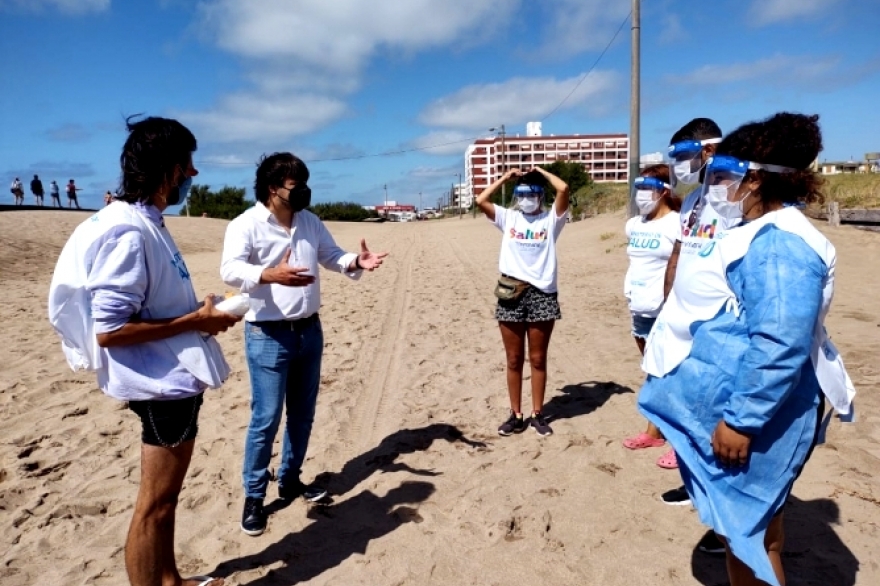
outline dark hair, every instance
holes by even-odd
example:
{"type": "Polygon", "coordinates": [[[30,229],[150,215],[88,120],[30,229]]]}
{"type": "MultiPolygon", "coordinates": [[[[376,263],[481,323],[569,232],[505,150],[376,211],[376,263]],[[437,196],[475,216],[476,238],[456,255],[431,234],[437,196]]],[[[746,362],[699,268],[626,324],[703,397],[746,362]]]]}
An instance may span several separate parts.
{"type": "MultiPolygon", "coordinates": [[[[644,177],[652,177],[660,180],[668,184],[670,181],[670,176],[669,165],[665,164],[656,164],[647,167],[641,171],[640,175],[644,177]]],[[[680,197],[675,194],[671,189],[667,189],[667,193],[662,198],[666,205],[672,210],[677,212],[681,210],[682,201],[680,197]]]]}
{"type": "Polygon", "coordinates": [[[292,153],[284,152],[261,157],[257,168],[254,189],[256,199],[265,205],[269,199],[269,187],[283,187],[286,180],[291,179],[300,184],[307,182],[310,175],[306,164],[292,153]]]}
{"type": "Polygon", "coordinates": [[[129,135],[124,145],[120,160],[122,171],[122,182],[117,198],[130,203],[140,202],[149,203],[165,184],[173,181],[175,169],[179,167],[186,173],[193,152],[197,150],[197,143],[193,134],[177,120],[155,117],[148,117],[133,123],[134,115],[126,119],[126,125],[129,135]]]}
{"type": "Polygon", "coordinates": [[[720,138],[723,136],[720,127],[712,120],[708,118],[695,118],[683,126],[674,134],[670,140],[670,144],[674,144],[680,142],[690,140],[702,140],[714,138],[720,138]]]}
{"type": "Polygon", "coordinates": [[[546,178],[539,171],[529,171],[517,179],[515,183],[517,185],[523,184],[536,186],[541,188],[542,190],[546,190],[547,182],[546,178]]]}
{"type": "Polygon", "coordinates": [[[759,194],[763,202],[811,203],[824,201],[821,192],[823,181],[810,167],[823,147],[818,115],[808,115],[780,112],[760,122],[751,122],[736,129],[719,144],[717,152],[746,161],[790,167],[798,171],[787,173],[777,173],[760,170],[749,170],[747,178],[760,180],[759,194]]]}

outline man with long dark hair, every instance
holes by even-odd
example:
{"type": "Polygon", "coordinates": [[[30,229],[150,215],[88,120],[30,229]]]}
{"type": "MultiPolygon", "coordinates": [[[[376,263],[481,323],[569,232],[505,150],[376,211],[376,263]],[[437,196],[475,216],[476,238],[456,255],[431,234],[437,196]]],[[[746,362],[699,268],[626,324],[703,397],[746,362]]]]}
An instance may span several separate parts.
{"type": "Polygon", "coordinates": [[[197,172],[191,160],[197,144],[193,134],[176,120],[152,117],[128,123],[128,136],[121,155],[122,183],[116,200],[78,227],[61,253],[51,287],[49,303],[50,320],[63,340],[63,349],[72,367],[96,370],[100,387],[107,395],[125,402],[141,420],[142,433],[140,486],[125,548],[126,569],[132,586],[180,585],[185,586],[222,586],[222,581],[202,576],[182,580],[176,566],[174,552],[174,528],[178,497],[192,455],[204,390],[219,387],[230,372],[214,336],[242,319],[215,309],[210,296],[199,307],[185,262],[164,223],[162,211],[180,201],[197,172]],[[81,307],[91,307],[86,317],[81,307]]]}

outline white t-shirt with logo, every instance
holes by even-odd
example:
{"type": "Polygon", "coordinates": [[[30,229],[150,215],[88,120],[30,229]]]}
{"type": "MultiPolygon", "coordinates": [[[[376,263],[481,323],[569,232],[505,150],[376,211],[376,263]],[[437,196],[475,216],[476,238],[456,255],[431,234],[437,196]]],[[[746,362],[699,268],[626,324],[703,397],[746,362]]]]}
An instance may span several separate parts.
{"type": "Polygon", "coordinates": [[[627,253],[631,261],[625,278],[624,293],[628,301],[630,310],[634,314],[646,317],[657,317],[664,302],[664,283],[666,267],[675,242],[681,237],[681,227],[678,213],[670,212],[660,218],[648,221],[645,216],[637,216],[627,221],[625,230],[628,241],[627,253]]]}
{"type": "Polygon", "coordinates": [[[499,270],[503,274],[529,283],[544,293],[557,293],[557,272],[556,241],[567,221],[569,211],[557,217],[555,210],[546,211],[533,215],[524,215],[520,210],[511,210],[495,205],[495,218],[493,223],[502,231],[503,236],[499,260],[499,270]]]}
{"type": "Polygon", "coordinates": [[[680,214],[681,228],[681,243],[680,254],[676,270],[675,282],[682,286],[687,287],[692,280],[694,273],[702,270],[692,262],[706,243],[716,238],[720,233],[728,228],[723,219],[700,197],[701,187],[699,186],[685,198],[680,214]],[[695,216],[694,222],[690,220],[695,216]]]}

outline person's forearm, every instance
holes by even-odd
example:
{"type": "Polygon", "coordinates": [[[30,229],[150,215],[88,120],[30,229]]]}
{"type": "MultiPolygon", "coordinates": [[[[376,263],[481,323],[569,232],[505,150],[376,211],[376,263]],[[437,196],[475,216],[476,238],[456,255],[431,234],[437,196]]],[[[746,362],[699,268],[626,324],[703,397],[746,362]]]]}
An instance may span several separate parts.
{"type": "Polygon", "coordinates": [[[198,317],[195,311],[176,318],[155,319],[140,321],[130,321],[116,331],[98,334],[97,339],[99,345],[106,348],[144,343],[169,338],[190,331],[198,329],[198,317]]]}
{"type": "Polygon", "coordinates": [[[673,246],[673,250],[669,259],[668,260],[664,278],[664,301],[667,299],[672,289],[677,268],[677,265],[680,254],[681,241],[676,241],[673,246]]]}
{"type": "Polygon", "coordinates": [[[252,264],[246,261],[233,258],[230,258],[223,261],[221,265],[221,277],[224,283],[230,286],[239,288],[241,292],[248,293],[261,284],[273,281],[263,280],[267,272],[271,269],[252,264]]]}
{"type": "Polygon", "coordinates": [[[500,187],[503,184],[508,180],[505,174],[500,177],[477,196],[476,203],[477,205],[482,207],[482,204],[489,202],[492,196],[500,187]]]}

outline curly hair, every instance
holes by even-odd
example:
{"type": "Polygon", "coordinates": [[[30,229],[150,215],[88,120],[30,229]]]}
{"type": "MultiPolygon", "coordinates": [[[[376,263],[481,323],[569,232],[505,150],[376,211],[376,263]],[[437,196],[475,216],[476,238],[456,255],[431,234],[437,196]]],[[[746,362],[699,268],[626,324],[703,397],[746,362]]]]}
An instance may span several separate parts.
{"type": "Polygon", "coordinates": [[[760,170],[750,170],[746,178],[760,180],[758,194],[763,202],[798,203],[821,203],[824,199],[821,191],[823,179],[810,168],[823,147],[821,131],[818,124],[819,116],[780,112],[762,121],[748,123],[734,130],[719,145],[717,153],[756,163],[772,164],[794,168],[795,172],[777,173],[760,170]]]}
{"type": "MultiPolygon", "coordinates": [[[[668,184],[670,181],[670,176],[669,165],[665,164],[656,164],[646,167],[641,172],[639,176],[656,178],[668,184]]],[[[670,209],[677,212],[681,210],[682,201],[680,197],[667,188],[667,192],[662,199],[670,209]]]]}
{"type": "Polygon", "coordinates": [[[151,203],[153,197],[168,183],[173,181],[175,170],[178,166],[186,173],[193,152],[197,150],[197,142],[193,134],[177,120],[155,117],[149,117],[133,122],[137,115],[126,118],[126,127],[129,135],[124,145],[120,159],[122,174],[121,185],[116,198],[131,203],[151,203]]]}
{"type": "Polygon", "coordinates": [[[283,187],[286,180],[291,179],[299,184],[307,182],[310,176],[309,170],[303,161],[291,153],[286,152],[262,156],[259,161],[254,186],[255,196],[257,200],[265,205],[269,198],[269,187],[283,187]]]}

